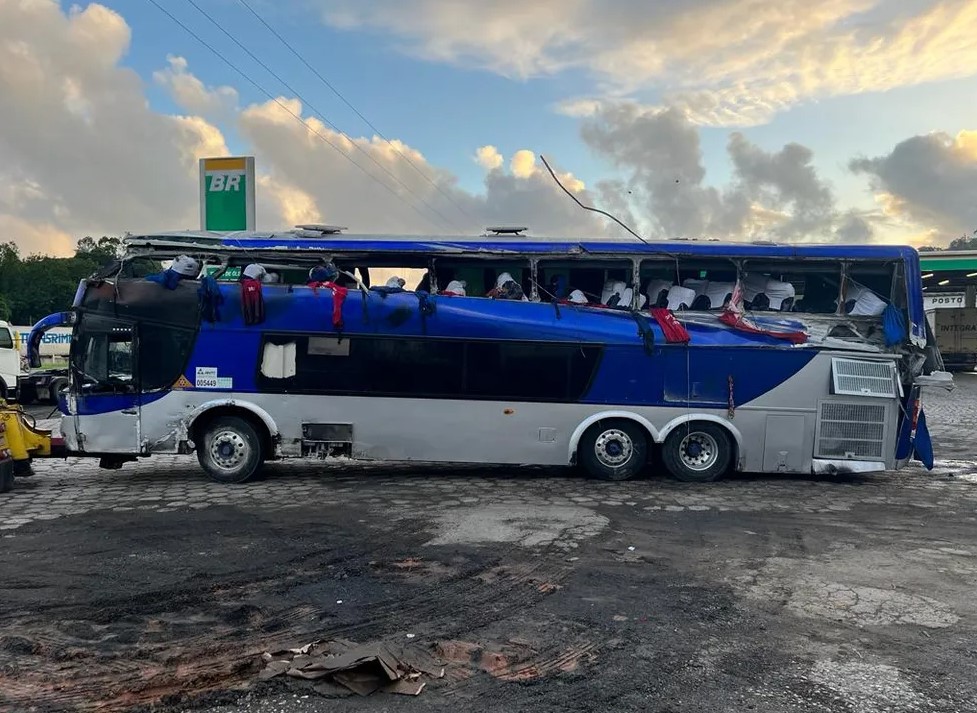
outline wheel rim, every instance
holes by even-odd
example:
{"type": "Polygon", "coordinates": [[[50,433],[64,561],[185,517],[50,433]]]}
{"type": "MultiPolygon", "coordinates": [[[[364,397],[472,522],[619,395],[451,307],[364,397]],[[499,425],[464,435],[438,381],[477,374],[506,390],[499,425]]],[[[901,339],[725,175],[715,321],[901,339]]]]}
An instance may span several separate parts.
{"type": "Polygon", "coordinates": [[[691,432],[683,439],[679,447],[681,461],[686,468],[699,472],[707,470],[715,464],[719,457],[719,447],[715,438],[708,433],[700,432],[691,432]]]}
{"type": "Polygon", "coordinates": [[[247,441],[236,431],[226,430],[216,433],[211,441],[209,452],[212,461],[217,468],[230,471],[235,470],[249,458],[251,448],[247,441]]]}
{"type": "Polygon", "coordinates": [[[634,447],[631,437],[623,431],[616,429],[609,429],[600,434],[595,442],[594,451],[599,462],[605,466],[614,468],[622,466],[631,459],[634,447]]]}

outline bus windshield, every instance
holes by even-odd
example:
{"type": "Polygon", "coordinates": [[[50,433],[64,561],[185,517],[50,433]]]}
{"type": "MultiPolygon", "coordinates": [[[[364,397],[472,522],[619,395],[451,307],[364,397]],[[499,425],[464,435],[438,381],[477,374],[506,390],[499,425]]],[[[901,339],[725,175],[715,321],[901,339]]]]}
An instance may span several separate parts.
{"type": "Polygon", "coordinates": [[[133,368],[134,364],[133,353],[134,331],[132,325],[95,315],[86,315],[81,320],[78,340],[72,351],[72,369],[86,390],[93,392],[129,392],[135,389],[133,368]]]}

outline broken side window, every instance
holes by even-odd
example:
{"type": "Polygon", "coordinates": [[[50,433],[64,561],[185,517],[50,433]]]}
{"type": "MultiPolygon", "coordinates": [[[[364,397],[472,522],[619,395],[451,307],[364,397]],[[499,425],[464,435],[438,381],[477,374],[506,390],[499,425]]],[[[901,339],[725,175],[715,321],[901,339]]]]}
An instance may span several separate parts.
{"type": "Polygon", "coordinates": [[[837,261],[813,260],[809,261],[793,259],[786,260],[747,260],[743,262],[740,280],[744,308],[754,311],[797,312],[813,314],[836,314],[842,278],[842,265],[837,261]]]}
{"type": "Polygon", "coordinates": [[[640,269],[641,290],[647,299],[646,304],[650,307],[666,307],[673,310],[720,310],[727,306],[733,295],[737,277],[737,266],[733,260],[725,258],[705,258],[688,256],[677,258],[659,258],[642,261],[640,269]]]}
{"type": "Polygon", "coordinates": [[[842,307],[841,311],[850,316],[871,317],[879,316],[890,302],[894,302],[898,306],[904,306],[906,301],[904,281],[896,279],[899,272],[897,263],[873,263],[867,262],[852,262],[847,265],[842,307]],[[903,285],[900,291],[899,282],[903,285]]]}
{"type": "Polygon", "coordinates": [[[435,264],[438,292],[446,290],[452,282],[461,284],[467,297],[490,297],[498,295],[505,298],[514,298],[521,293],[520,299],[533,294],[532,271],[529,259],[523,258],[437,258],[435,264]],[[507,292],[500,283],[508,283],[510,279],[520,289],[507,292]]]}
{"type": "Polygon", "coordinates": [[[581,292],[587,303],[629,309],[634,304],[633,261],[625,259],[541,259],[537,265],[537,281],[540,300],[546,302],[569,299],[576,291],[581,292]]]}

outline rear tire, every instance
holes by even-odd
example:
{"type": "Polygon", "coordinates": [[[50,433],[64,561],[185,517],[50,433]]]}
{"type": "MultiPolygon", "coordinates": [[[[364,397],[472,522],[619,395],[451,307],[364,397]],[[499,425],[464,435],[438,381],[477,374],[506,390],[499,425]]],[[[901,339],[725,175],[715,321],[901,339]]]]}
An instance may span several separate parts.
{"type": "Polygon", "coordinates": [[[647,435],[642,427],[630,421],[618,420],[597,421],[583,434],[578,446],[578,455],[580,463],[589,476],[607,481],[621,481],[633,478],[644,468],[647,460],[647,435]]]}
{"type": "Polygon", "coordinates": [[[733,461],[734,453],[733,440],[727,431],[717,424],[702,422],[680,425],[669,434],[662,447],[662,458],[666,467],[673,477],[682,482],[712,482],[723,476],[729,469],[733,461]]]}
{"type": "Polygon", "coordinates": [[[218,482],[228,484],[242,483],[254,477],[261,467],[264,458],[261,438],[253,425],[246,419],[235,416],[220,416],[206,423],[203,427],[197,446],[198,461],[209,477],[218,482]]]}

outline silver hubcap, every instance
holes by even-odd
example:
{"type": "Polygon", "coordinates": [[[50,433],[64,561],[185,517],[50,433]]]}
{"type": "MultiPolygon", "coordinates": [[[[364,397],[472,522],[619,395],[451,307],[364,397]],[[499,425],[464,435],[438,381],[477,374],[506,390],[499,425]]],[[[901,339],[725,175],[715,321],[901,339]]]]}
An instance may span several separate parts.
{"type": "Polygon", "coordinates": [[[616,429],[610,429],[600,434],[596,440],[594,448],[598,460],[604,465],[610,467],[618,467],[628,462],[633,455],[633,443],[630,437],[623,431],[616,429]]]}
{"type": "Polygon", "coordinates": [[[250,452],[250,447],[246,440],[236,431],[227,430],[216,433],[211,441],[209,452],[212,462],[219,468],[226,470],[234,470],[248,459],[250,452]]]}
{"type": "Polygon", "coordinates": [[[692,432],[683,439],[680,445],[680,454],[682,462],[689,469],[695,471],[702,471],[707,470],[715,464],[719,456],[719,448],[715,438],[706,433],[698,432],[692,432]]]}

